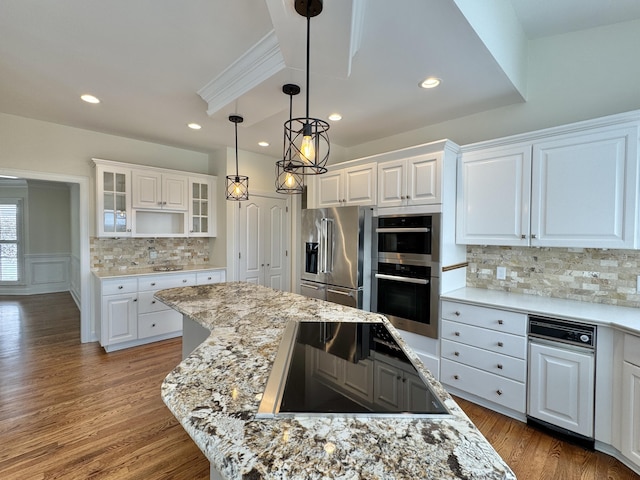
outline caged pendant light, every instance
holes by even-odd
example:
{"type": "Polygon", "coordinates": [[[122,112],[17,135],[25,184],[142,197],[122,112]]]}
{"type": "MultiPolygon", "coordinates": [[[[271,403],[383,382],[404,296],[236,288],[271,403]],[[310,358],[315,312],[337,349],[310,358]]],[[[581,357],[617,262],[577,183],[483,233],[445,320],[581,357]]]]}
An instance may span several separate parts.
{"type": "MultiPolygon", "coordinates": [[[[283,159],[276,162],[276,192],[284,194],[302,194],[304,187],[303,175],[297,171],[303,167],[300,161],[296,161],[291,157],[292,153],[291,149],[286,149],[286,141],[283,150],[283,159]]],[[[293,96],[300,93],[300,86],[293,84],[285,84],[282,88],[283,93],[289,95],[290,99],[289,121],[291,121],[292,115],[292,102],[293,96]]]]}
{"type": "Polygon", "coordinates": [[[297,13],[305,17],[307,21],[306,68],[306,118],[294,118],[285,123],[285,159],[292,159],[291,165],[296,165],[297,172],[302,175],[315,174],[321,174],[327,171],[326,164],[329,156],[330,146],[328,134],[329,124],[325,121],[309,117],[309,92],[310,64],[309,60],[310,46],[310,19],[322,12],[323,0],[295,0],[295,8],[297,13]]]}
{"type": "Polygon", "coordinates": [[[226,199],[232,201],[243,201],[249,199],[249,193],[248,188],[249,176],[242,176],[238,174],[238,123],[243,123],[243,117],[238,115],[230,115],[229,120],[235,124],[235,144],[236,176],[226,176],[227,182],[226,195],[226,199]]]}

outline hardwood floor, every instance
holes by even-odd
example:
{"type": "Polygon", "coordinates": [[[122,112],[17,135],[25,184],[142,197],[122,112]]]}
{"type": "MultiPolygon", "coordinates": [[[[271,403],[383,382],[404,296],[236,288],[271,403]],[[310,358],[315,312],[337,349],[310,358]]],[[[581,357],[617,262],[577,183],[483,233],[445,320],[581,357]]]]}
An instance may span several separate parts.
{"type": "MultiPolygon", "coordinates": [[[[205,480],[209,478],[209,463],[164,405],[159,395],[161,380],[179,363],[181,356],[181,339],[176,339],[108,354],[96,343],[80,345],[79,313],[69,293],[25,297],[0,297],[0,480],[65,479],[205,480]]],[[[616,460],[600,452],[591,452],[555,439],[524,424],[460,399],[456,399],[462,407],[520,479],[589,480],[595,479],[627,480],[640,478],[616,460]]]]}

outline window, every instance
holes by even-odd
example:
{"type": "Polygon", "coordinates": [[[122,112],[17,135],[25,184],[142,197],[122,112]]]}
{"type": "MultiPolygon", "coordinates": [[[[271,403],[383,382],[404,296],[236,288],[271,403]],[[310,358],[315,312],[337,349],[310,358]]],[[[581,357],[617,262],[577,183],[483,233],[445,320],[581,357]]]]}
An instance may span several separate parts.
{"type": "Polygon", "coordinates": [[[22,249],[21,243],[22,239],[22,202],[18,199],[0,199],[0,283],[17,283],[21,281],[22,249]]]}

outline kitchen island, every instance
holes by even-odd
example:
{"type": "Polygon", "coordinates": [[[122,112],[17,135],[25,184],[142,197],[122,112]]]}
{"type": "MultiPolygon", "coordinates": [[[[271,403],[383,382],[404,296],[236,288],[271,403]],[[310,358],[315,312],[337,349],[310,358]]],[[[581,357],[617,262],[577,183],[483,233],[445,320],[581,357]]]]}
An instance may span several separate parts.
{"type": "Polygon", "coordinates": [[[423,366],[386,319],[380,315],[243,282],[233,282],[211,285],[169,289],[158,292],[156,297],[210,331],[211,335],[165,378],[161,394],[165,403],[211,463],[211,478],[244,479],[514,479],[514,474],[444,389],[423,366]],[[301,415],[293,418],[255,419],[285,325],[290,321],[384,322],[451,414],[435,418],[425,418],[408,415],[392,417],[309,416],[301,415]]]}

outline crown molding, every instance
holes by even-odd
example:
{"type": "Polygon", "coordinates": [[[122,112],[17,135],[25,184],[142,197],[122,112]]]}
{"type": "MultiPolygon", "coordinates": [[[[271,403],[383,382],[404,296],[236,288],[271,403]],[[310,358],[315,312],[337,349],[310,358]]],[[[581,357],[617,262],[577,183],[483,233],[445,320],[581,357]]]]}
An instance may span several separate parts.
{"type": "Polygon", "coordinates": [[[284,59],[274,30],[272,30],[219,75],[198,91],[198,95],[208,103],[207,115],[211,116],[227,105],[286,67],[284,59]]]}

